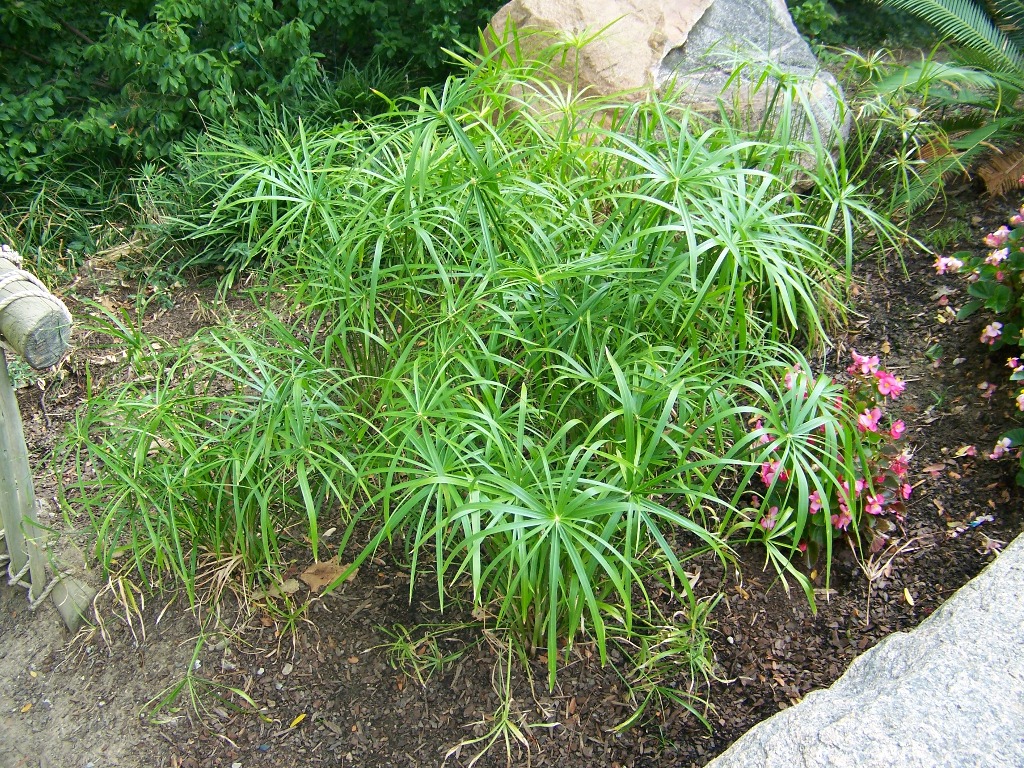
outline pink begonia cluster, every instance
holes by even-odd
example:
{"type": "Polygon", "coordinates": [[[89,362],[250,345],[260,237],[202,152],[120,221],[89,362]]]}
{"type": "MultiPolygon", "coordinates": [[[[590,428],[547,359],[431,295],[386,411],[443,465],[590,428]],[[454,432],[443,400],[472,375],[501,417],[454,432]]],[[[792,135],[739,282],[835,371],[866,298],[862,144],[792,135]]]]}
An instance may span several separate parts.
{"type": "MultiPolygon", "coordinates": [[[[855,478],[852,490],[846,480],[842,480],[837,495],[838,512],[831,515],[830,523],[836,529],[845,531],[853,520],[851,509],[852,498],[859,500],[866,514],[877,516],[886,513],[891,502],[909,500],[913,488],[906,480],[911,454],[905,450],[890,459],[884,467],[874,469],[880,476],[872,478],[875,488],[882,488],[887,470],[897,479],[896,488],[889,496],[885,491],[873,492],[867,477],[855,478]]],[[[866,356],[852,350],[852,361],[846,372],[862,381],[872,381],[879,398],[896,400],[906,388],[905,382],[882,368],[878,355],[866,356]]],[[[864,410],[857,418],[857,427],[860,432],[884,435],[894,441],[901,439],[907,429],[903,420],[893,420],[886,431],[882,426],[884,412],[877,404],[864,410]]],[[[762,483],[769,493],[776,483],[785,483],[790,476],[780,460],[773,459],[762,463],[759,474],[762,483]]],[[[768,532],[776,527],[780,507],[772,505],[759,521],[759,526],[768,532]]],[[[825,507],[820,491],[814,489],[808,497],[808,511],[813,517],[825,507]]],[[[784,386],[791,391],[804,373],[799,365],[788,370],[783,379],[784,386]]],[[[760,445],[770,444],[771,440],[760,419],[754,425],[756,430],[762,432],[756,442],[760,445]]],[[[836,401],[837,408],[842,408],[844,399],[841,394],[836,401]]],[[[760,500],[756,495],[752,503],[755,508],[760,505],[760,500]]],[[[806,542],[800,542],[801,551],[806,550],[806,542]]]]}
{"type": "Polygon", "coordinates": [[[996,444],[991,454],[990,453],[988,458],[994,460],[1001,458],[1012,448],[1012,440],[1008,437],[1002,437],[996,444]]]}
{"type": "Polygon", "coordinates": [[[1005,245],[1009,238],[1010,234],[1010,229],[1005,224],[983,238],[984,245],[993,248],[1000,248],[1005,245]]]}
{"type": "Polygon", "coordinates": [[[980,342],[991,345],[1001,336],[1002,332],[1003,324],[994,320],[984,328],[980,337],[980,342]]]}
{"type": "MultiPolygon", "coordinates": [[[[1002,437],[995,445],[991,453],[988,454],[988,458],[992,460],[998,460],[1005,456],[1010,454],[1010,450],[1014,447],[1011,438],[1007,437],[1002,437]]],[[[1007,359],[1006,365],[1016,374],[1024,373],[1024,360],[1015,356],[1007,359]]],[[[1021,390],[1015,398],[1018,409],[1024,412],[1024,390],[1021,390]]]]}
{"type": "Polygon", "coordinates": [[[954,257],[939,256],[935,261],[934,266],[938,274],[955,273],[959,271],[964,266],[964,262],[954,257]]]}
{"type": "MultiPolygon", "coordinates": [[[[1007,366],[1011,368],[1014,374],[1020,374],[1024,373],[1024,362],[1018,357],[1012,357],[1007,360],[1007,366]]],[[[1022,389],[1015,398],[1018,409],[1024,412],[1024,389],[1022,389]]]]}
{"type": "MultiPolygon", "coordinates": [[[[852,375],[871,376],[875,377],[878,394],[885,398],[897,399],[905,389],[905,382],[880,368],[880,361],[878,356],[869,357],[860,355],[855,350],[851,350],[852,364],[845,370],[852,375]]],[[[878,406],[870,409],[866,409],[858,416],[858,427],[861,432],[877,432],[880,418],[884,415],[878,406]]],[[[891,427],[893,439],[899,439],[905,428],[905,424],[901,421],[897,421],[891,427]]]]}
{"type": "MultiPolygon", "coordinates": [[[[992,249],[984,259],[968,258],[971,263],[969,281],[992,280],[1017,292],[1016,285],[1020,277],[1019,268],[1009,261],[1011,257],[1011,249],[1024,251],[1020,236],[1024,222],[1024,204],[1018,211],[1009,217],[1009,225],[1003,225],[983,237],[984,245],[992,249]]],[[[1008,327],[996,319],[984,326],[979,338],[979,342],[993,347],[1005,341],[1024,345],[1024,336],[1017,338],[1016,323],[1011,323],[1008,327]]],[[[938,256],[933,265],[938,274],[956,273],[965,267],[965,262],[954,256],[938,256]]],[[[1014,373],[1014,381],[1024,380],[1024,366],[1018,357],[1008,359],[1008,364],[1014,373]]],[[[982,397],[992,398],[997,386],[986,382],[978,387],[984,390],[982,397]]],[[[1016,404],[1019,410],[1024,411],[1024,389],[1020,389],[1015,397],[1016,404]]],[[[989,457],[998,458],[1006,454],[1006,448],[997,444],[989,457]]],[[[948,304],[947,294],[943,293],[939,300],[941,304],[948,304]]],[[[1019,297],[1014,300],[1018,307],[1024,306],[1024,299],[1019,297]]],[[[1019,182],[1024,186],[1024,176],[1019,182]]]]}

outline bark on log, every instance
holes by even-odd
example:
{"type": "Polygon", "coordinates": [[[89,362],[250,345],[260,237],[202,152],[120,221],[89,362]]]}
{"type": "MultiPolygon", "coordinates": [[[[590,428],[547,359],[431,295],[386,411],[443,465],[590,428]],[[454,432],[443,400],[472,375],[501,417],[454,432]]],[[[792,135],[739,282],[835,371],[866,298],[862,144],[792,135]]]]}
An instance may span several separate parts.
{"type": "Polygon", "coordinates": [[[31,274],[20,269],[16,263],[7,258],[0,257],[0,335],[33,369],[44,369],[59,363],[69,350],[72,323],[71,315],[62,302],[54,296],[31,274]]]}

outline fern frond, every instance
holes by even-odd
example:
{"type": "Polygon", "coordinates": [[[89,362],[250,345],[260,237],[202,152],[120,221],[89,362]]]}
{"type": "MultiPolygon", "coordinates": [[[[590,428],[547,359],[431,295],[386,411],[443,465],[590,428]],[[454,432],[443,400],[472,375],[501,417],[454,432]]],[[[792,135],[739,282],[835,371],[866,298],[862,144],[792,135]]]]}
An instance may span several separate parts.
{"type": "Polygon", "coordinates": [[[926,21],[956,44],[982,55],[986,62],[986,69],[996,72],[1012,73],[1024,78],[1024,55],[1011,42],[1003,31],[998,28],[984,8],[969,0],[882,0],[883,4],[905,11],[926,21]]]}

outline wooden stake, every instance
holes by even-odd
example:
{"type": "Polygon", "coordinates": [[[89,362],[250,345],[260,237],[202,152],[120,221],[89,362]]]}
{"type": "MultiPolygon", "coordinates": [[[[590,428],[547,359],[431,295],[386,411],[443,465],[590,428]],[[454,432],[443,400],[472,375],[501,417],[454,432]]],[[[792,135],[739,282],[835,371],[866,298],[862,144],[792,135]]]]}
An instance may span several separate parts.
{"type": "Polygon", "coordinates": [[[42,539],[35,508],[35,499],[32,477],[19,409],[8,371],[6,355],[0,347],[0,504],[12,575],[18,573],[29,562],[30,595],[33,600],[38,598],[47,585],[45,562],[41,545],[42,539]]]}

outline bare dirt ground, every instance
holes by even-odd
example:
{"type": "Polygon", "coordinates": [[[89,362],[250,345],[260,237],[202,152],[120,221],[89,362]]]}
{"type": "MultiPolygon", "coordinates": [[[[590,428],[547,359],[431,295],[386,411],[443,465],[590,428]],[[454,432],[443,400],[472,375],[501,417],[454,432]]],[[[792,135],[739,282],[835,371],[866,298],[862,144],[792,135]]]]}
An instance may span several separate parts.
{"type": "MultiPolygon", "coordinates": [[[[928,253],[908,253],[906,274],[894,263],[880,273],[874,261],[862,265],[857,310],[848,333],[826,362],[833,371],[845,365],[850,346],[863,353],[882,350],[885,366],[910,382],[901,405],[916,455],[911,471],[915,490],[908,518],[889,548],[865,564],[841,554],[834,565],[831,594],[821,593],[816,615],[798,591],[787,596],[755,552],[741,552],[738,571],[703,562],[698,590],[710,595],[722,586],[726,595],[711,614],[717,679],[710,684],[709,732],[685,708],[653,706],[643,724],[621,732],[613,729],[630,715],[618,658],[602,669],[591,647],[580,644],[554,692],[546,689],[543,665],[535,662],[532,679],[515,663],[506,679],[502,638],[470,627],[431,639],[423,628],[442,619],[417,587],[385,555],[336,592],[322,597],[302,589],[293,598],[310,605],[291,628],[277,614],[230,605],[189,611],[181,595],[144,595],[127,579],[112,582],[95,572],[86,575],[100,590],[97,623],[70,637],[50,605],[30,613],[23,590],[3,585],[0,594],[0,767],[211,766],[406,766],[469,765],[488,741],[456,746],[492,731],[503,685],[511,691],[508,728],[477,765],[638,766],[701,766],[757,722],[839,677],[853,658],[891,632],[910,629],[930,614],[1024,528],[1020,490],[1014,485],[1015,462],[985,459],[999,435],[1017,416],[1004,354],[987,355],[977,340],[983,321],[939,322],[949,312],[937,302],[946,286],[956,307],[964,293],[956,276],[936,276],[928,253]],[[405,629],[415,638],[406,647],[418,667],[395,668],[387,643],[405,629]]],[[[52,500],[57,493],[51,454],[86,392],[85,360],[98,361],[109,352],[90,348],[86,337],[59,374],[18,391],[41,499],[52,500]]],[[[970,247],[1007,218],[1012,202],[976,200],[969,189],[953,211],[921,220],[921,238],[966,227],[945,252],[970,247]]],[[[149,330],[168,338],[187,336],[206,320],[196,316],[196,289],[180,288],[169,311],[146,319],[149,330]]],[[[85,535],[58,515],[43,520],[62,532],[57,549],[88,545],[85,535]]],[[[114,280],[116,272],[97,269],[85,292],[114,280]]],[[[308,555],[297,551],[289,572],[297,575],[309,565],[308,555]]],[[[128,303],[132,297],[115,290],[105,300],[128,303]]],[[[446,622],[460,619],[458,607],[445,613],[446,622]]]]}

